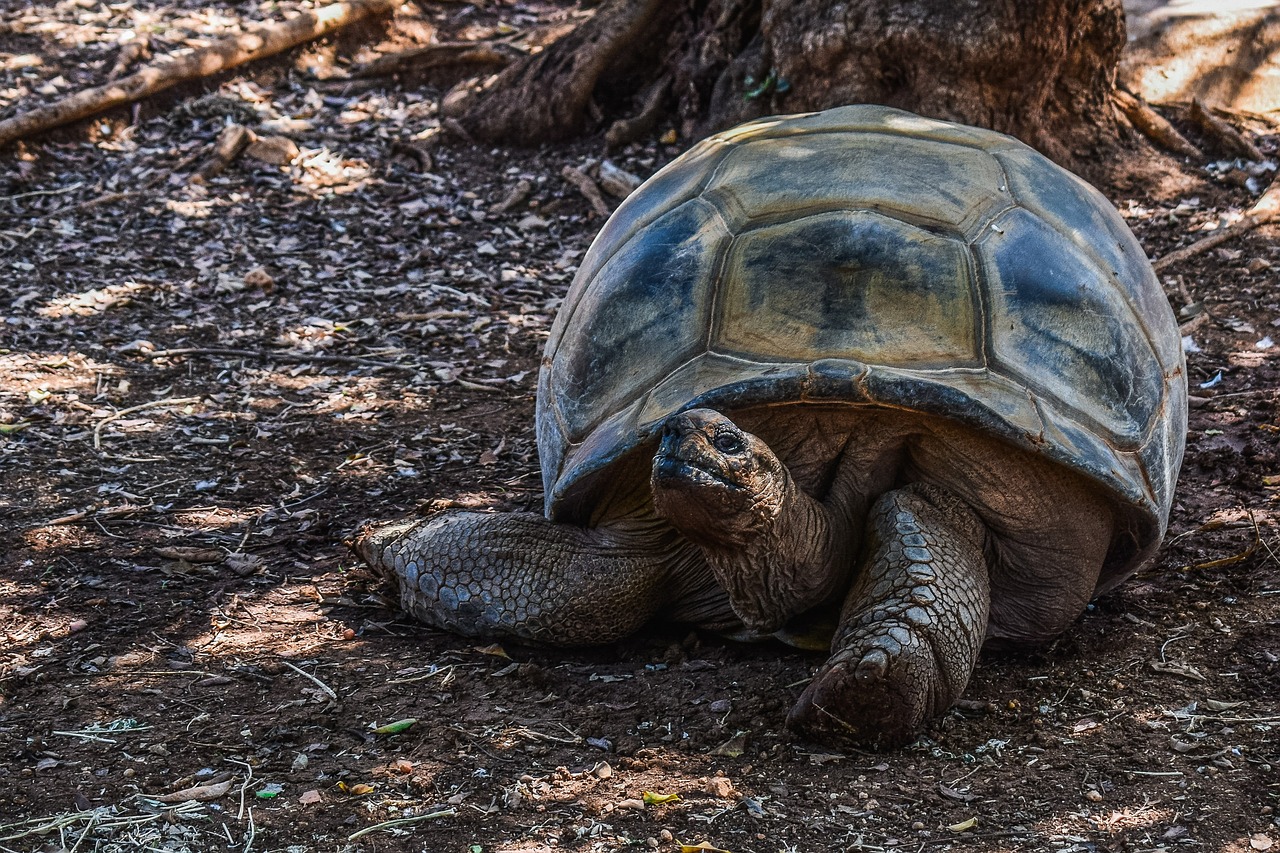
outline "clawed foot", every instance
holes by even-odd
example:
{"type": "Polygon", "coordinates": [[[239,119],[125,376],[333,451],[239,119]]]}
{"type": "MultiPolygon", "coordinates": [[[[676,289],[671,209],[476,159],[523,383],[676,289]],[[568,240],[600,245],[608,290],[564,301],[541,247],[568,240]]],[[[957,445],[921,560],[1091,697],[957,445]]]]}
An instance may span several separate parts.
{"type": "Polygon", "coordinates": [[[788,726],[815,741],[838,746],[888,749],[912,743],[935,712],[938,688],[942,674],[928,640],[903,623],[881,623],[878,633],[851,643],[830,658],[803,693],[787,719],[788,726]]]}

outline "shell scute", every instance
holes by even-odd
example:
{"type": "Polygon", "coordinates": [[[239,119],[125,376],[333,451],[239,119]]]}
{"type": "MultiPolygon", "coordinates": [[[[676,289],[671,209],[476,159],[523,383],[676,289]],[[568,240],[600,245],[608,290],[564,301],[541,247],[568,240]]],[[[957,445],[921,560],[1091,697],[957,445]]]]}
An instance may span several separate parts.
{"type": "Polygon", "coordinates": [[[812,362],[830,357],[897,366],[938,367],[980,366],[982,362],[981,328],[972,291],[967,249],[962,243],[869,210],[825,212],[751,230],[736,237],[725,265],[711,345],[715,351],[764,360],[812,362]]]}

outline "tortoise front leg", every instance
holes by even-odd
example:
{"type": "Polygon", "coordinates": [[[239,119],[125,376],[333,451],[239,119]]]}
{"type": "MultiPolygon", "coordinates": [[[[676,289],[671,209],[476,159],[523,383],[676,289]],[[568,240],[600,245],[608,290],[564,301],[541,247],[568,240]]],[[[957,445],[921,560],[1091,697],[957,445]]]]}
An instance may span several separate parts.
{"type": "Polygon", "coordinates": [[[511,637],[557,645],[584,645],[608,642],[635,632],[680,590],[666,581],[697,555],[665,526],[643,522],[588,529],[553,522],[534,514],[452,513],[425,520],[411,520],[365,527],[351,545],[361,557],[397,584],[402,607],[420,621],[470,637],[496,638],[511,637]]]}
{"type": "Polygon", "coordinates": [[[915,485],[885,494],[876,502],[868,518],[865,557],[845,603],[830,658],[803,693],[788,718],[788,724],[813,739],[825,743],[890,748],[913,741],[928,721],[944,712],[960,697],[972,673],[986,630],[990,603],[988,571],[984,555],[985,528],[971,510],[949,492],[935,486],[915,485]]]}

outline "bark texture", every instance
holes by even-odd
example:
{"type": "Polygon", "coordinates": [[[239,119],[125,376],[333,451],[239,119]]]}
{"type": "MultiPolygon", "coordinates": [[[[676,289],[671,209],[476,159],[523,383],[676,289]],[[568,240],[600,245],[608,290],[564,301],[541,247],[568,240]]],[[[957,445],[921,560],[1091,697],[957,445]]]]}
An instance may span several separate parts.
{"type": "Polygon", "coordinates": [[[477,138],[526,144],[557,140],[612,126],[611,142],[625,141],[626,121],[638,114],[651,114],[657,101],[686,142],[760,115],[820,109],[847,103],[881,103],[935,117],[984,126],[1017,136],[1066,166],[1085,168],[1116,141],[1120,132],[1111,102],[1117,63],[1126,38],[1121,0],[683,0],[605,0],[592,18],[539,54],[513,65],[486,86],[455,91],[445,109],[477,138]]]}

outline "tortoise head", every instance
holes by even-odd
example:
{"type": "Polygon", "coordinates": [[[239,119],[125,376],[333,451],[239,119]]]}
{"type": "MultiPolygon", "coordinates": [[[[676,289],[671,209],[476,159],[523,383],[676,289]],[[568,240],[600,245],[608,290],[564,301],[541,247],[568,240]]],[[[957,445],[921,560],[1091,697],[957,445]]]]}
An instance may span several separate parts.
{"type": "Polygon", "coordinates": [[[788,470],[763,441],[741,429],[727,417],[711,409],[693,409],[673,416],[665,423],[659,448],[653,460],[651,485],[656,511],[697,544],[712,547],[738,547],[757,536],[782,509],[790,480],[788,470]]]}

